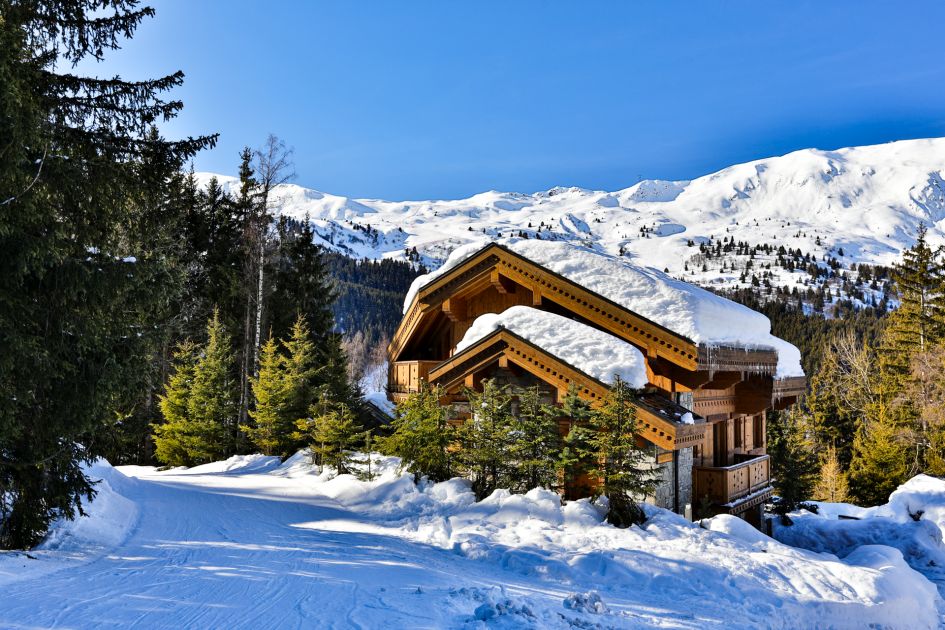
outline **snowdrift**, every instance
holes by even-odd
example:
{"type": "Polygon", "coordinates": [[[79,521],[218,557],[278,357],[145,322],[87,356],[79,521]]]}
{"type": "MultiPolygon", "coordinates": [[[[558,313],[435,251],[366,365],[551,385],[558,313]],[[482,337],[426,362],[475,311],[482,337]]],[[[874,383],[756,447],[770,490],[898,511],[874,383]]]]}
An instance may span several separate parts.
{"type": "MultiPolygon", "coordinates": [[[[629,602],[692,612],[686,621],[675,619],[671,625],[698,625],[700,609],[727,610],[733,627],[760,625],[785,628],[833,627],[939,628],[943,603],[934,585],[909,565],[899,550],[884,544],[862,545],[843,557],[798,549],[770,538],[735,517],[721,516],[699,525],[665,510],[646,505],[648,520],[645,526],[622,530],[606,524],[602,507],[585,500],[562,503],[558,494],[539,488],[518,496],[501,489],[477,503],[466,481],[458,479],[432,484],[398,472],[397,458],[375,457],[374,467],[381,475],[371,482],[316,472],[303,452],[270,474],[290,476],[331,497],[363,519],[309,522],[298,526],[319,530],[382,533],[426,544],[569,591],[561,605],[605,615],[600,621],[604,627],[625,627],[629,620],[618,611],[629,602]]],[[[506,597],[487,601],[474,614],[480,620],[503,614],[522,619],[540,614],[533,601],[506,597]]]]}
{"type": "Polygon", "coordinates": [[[945,529],[945,480],[919,474],[901,486],[891,494],[888,504],[870,508],[865,508],[839,503],[819,504],[818,514],[802,511],[790,514],[793,524],[789,526],[776,525],[775,535],[777,539],[790,545],[847,559],[865,547],[879,545],[894,548],[909,566],[936,585],[941,594],[945,597],[945,545],[942,540],[945,529]]]}
{"type": "Polygon", "coordinates": [[[104,458],[82,468],[95,485],[97,493],[92,502],[82,501],[86,516],[79,516],[75,520],[59,519],[53,522],[44,541],[28,554],[17,552],[0,552],[0,584],[53,571],[71,564],[88,561],[121,544],[134,528],[138,518],[139,508],[130,497],[136,493],[139,482],[126,476],[114,468],[104,458]]]}

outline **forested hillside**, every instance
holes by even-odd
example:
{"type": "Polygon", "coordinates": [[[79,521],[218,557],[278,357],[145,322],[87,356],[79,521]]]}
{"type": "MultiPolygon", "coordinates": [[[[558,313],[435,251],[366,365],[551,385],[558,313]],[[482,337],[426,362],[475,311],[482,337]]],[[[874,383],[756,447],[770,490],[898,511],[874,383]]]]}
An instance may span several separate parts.
{"type": "Polygon", "coordinates": [[[367,259],[357,260],[336,252],[325,252],[324,258],[328,274],[332,278],[336,298],[333,309],[337,326],[348,336],[360,331],[370,345],[392,335],[401,318],[400,308],[409,287],[414,278],[426,272],[426,268],[404,261],[385,259],[378,261],[367,259]]]}

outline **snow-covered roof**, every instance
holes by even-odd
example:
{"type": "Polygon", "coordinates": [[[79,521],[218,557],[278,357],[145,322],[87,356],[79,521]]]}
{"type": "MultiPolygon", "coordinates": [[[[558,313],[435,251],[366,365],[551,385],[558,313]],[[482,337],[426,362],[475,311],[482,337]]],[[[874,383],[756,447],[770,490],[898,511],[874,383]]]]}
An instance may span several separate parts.
{"type": "Polygon", "coordinates": [[[614,336],[559,315],[524,306],[514,306],[501,313],[480,315],[473,323],[457,346],[457,352],[469,347],[500,328],[504,328],[535,345],[553,356],[604,383],[612,384],[617,376],[633,388],[643,388],[648,382],[645,358],[636,347],[614,336]]]}
{"type": "MultiPolygon", "coordinates": [[[[795,346],[770,334],[770,320],[761,313],[654,269],[633,264],[624,258],[569,242],[513,238],[495,242],[557,274],[697,344],[703,345],[775,350],[778,355],[777,378],[804,376],[800,361],[800,352],[795,346]]],[[[405,313],[420,289],[466,260],[491,242],[482,240],[457,248],[440,268],[414,279],[403,306],[405,313]]]]}

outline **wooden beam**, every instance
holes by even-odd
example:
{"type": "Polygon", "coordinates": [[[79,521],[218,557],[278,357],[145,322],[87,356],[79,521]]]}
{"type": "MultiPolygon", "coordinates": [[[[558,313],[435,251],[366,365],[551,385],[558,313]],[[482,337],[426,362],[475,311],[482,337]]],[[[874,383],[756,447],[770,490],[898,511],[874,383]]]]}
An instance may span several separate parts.
{"type": "Polygon", "coordinates": [[[463,299],[451,298],[444,301],[441,307],[444,314],[453,322],[458,322],[466,320],[466,301],[463,299]]]}
{"type": "Polygon", "coordinates": [[[515,293],[517,285],[510,279],[500,273],[498,269],[493,269],[490,273],[490,282],[500,294],[508,294],[515,293]]]}

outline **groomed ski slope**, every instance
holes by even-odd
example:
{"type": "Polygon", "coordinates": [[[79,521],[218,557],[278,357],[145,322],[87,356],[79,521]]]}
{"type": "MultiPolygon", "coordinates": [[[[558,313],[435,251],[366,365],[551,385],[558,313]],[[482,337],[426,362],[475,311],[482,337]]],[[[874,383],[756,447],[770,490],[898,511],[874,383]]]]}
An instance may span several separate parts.
{"type": "Polygon", "coordinates": [[[899,550],[880,545],[861,546],[843,560],[829,554],[802,551],[771,540],[730,517],[716,517],[704,529],[655,508],[645,529],[618,530],[601,523],[599,510],[585,501],[560,505],[555,495],[540,489],[519,497],[500,492],[477,504],[460,479],[419,488],[388,459],[375,462],[384,474],[372,483],[317,475],[300,455],[281,465],[273,458],[252,455],[192,469],[161,472],[145,467],[122,467],[129,480],[102,462],[91,473],[106,480],[85,524],[59,524],[43,549],[24,554],[0,554],[0,627],[283,628],[713,628],[769,627],[778,628],[938,628],[942,601],[932,583],[905,563],[899,550]]]}

